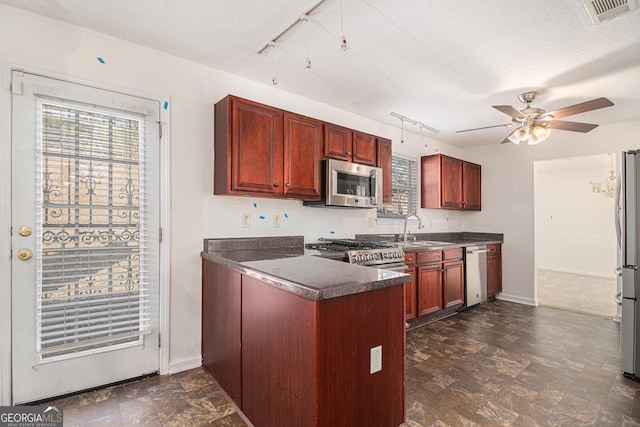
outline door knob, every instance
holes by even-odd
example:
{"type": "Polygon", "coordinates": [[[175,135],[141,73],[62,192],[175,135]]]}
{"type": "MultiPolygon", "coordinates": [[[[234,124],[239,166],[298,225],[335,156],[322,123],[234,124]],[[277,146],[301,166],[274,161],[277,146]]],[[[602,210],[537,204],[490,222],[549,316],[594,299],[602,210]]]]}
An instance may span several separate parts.
{"type": "Polygon", "coordinates": [[[30,227],[26,226],[21,226],[18,231],[19,235],[25,237],[29,236],[32,234],[32,230],[30,227]]]}
{"type": "Polygon", "coordinates": [[[20,249],[18,252],[18,258],[21,260],[26,261],[32,258],[33,254],[31,250],[27,249],[20,249]]]}

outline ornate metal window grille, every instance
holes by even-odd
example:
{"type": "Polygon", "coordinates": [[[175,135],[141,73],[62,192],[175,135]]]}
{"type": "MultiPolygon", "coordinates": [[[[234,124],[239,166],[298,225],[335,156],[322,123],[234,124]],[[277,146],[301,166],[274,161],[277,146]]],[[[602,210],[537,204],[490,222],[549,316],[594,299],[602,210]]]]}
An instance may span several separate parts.
{"type": "Polygon", "coordinates": [[[417,161],[413,159],[409,159],[402,157],[392,156],[392,204],[384,206],[378,209],[377,217],[398,218],[416,212],[417,206],[417,161]]]}
{"type": "Polygon", "coordinates": [[[141,213],[141,200],[144,196],[144,163],[142,159],[143,119],[126,113],[119,114],[55,102],[41,101],[38,108],[40,147],[36,161],[40,180],[39,197],[40,217],[38,223],[41,239],[38,250],[38,294],[37,303],[38,325],[38,350],[42,359],[66,357],[142,343],[141,337],[149,331],[150,301],[141,235],[144,229],[144,217],[141,213]]]}

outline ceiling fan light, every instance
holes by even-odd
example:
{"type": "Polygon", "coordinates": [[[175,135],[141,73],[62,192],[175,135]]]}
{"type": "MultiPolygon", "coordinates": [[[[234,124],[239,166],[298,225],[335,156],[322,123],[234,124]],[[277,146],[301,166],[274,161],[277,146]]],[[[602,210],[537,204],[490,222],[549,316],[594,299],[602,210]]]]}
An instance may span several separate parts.
{"type": "Polygon", "coordinates": [[[508,138],[508,140],[517,145],[519,145],[520,141],[520,139],[515,134],[511,134],[508,138]]]}
{"type": "Polygon", "coordinates": [[[528,145],[533,145],[537,144],[547,139],[550,134],[550,130],[548,127],[541,125],[534,125],[531,129],[528,145]]]}

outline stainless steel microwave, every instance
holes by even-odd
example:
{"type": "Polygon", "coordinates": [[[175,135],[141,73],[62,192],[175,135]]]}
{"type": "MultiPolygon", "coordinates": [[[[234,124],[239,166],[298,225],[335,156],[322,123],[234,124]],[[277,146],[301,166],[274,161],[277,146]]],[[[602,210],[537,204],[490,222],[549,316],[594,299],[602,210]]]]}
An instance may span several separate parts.
{"type": "Polygon", "coordinates": [[[304,202],[305,205],[314,206],[345,207],[372,208],[382,206],[382,168],[375,167],[333,159],[328,159],[324,162],[324,177],[323,200],[314,202],[304,202]]]}

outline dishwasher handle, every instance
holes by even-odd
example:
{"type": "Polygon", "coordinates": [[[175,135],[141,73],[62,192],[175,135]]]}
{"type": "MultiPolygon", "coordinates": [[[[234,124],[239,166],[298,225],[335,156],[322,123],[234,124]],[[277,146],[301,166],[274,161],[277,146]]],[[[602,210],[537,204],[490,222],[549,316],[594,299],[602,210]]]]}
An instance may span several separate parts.
{"type": "Polygon", "coordinates": [[[467,251],[467,254],[486,253],[487,253],[490,251],[487,249],[483,249],[479,250],[475,250],[467,251]]]}

